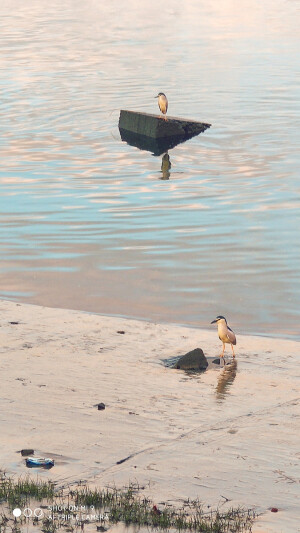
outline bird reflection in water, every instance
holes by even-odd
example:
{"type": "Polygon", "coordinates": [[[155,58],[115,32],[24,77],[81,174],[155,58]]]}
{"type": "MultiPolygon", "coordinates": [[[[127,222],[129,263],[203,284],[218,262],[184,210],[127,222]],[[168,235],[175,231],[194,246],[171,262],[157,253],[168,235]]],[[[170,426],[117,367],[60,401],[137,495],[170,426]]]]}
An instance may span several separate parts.
{"type": "Polygon", "coordinates": [[[169,170],[171,169],[171,164],[170,157],[168,153],[165,153],[162,158],[162,163],[161,165],[162,177],[159,179],[163,180],[167,180],[170,178],[170,174],[169,170]]]}
{"type": "Polygon", "coordinates": [[[237,362],[234,358],[234,360],[225,366],[221,372],[218,381],[216,389],[216,395],[218,400],[224,400],[230,389],[235,379],[237,371],[237,362]]]}

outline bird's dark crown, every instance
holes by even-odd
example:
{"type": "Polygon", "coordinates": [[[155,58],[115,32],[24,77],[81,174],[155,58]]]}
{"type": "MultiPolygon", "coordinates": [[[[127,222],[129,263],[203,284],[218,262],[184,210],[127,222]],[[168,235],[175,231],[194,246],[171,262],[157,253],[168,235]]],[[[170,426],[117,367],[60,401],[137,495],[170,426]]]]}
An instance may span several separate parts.
{"type": "Polygon", "coordinates": [[[220,315],[216,317],[216,319],[217,321],[222,319],[226,320],[225,321],[227,325],[227,321],[225,317],[220,315]]]}

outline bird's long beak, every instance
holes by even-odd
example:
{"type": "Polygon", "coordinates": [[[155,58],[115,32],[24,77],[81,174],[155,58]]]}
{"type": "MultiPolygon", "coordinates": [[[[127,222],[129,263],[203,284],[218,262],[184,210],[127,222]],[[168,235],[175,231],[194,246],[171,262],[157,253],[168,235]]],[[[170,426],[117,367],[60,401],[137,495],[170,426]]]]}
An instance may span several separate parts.
{"type": "Polygon", "coordinates": [[[216,318],[215,320],[214,320],[210,323],[213,324],[217,322],[216,318]]]}
{"type": "Polygon", "coordinates": [[[158,95],[153,98],[156,98],[160,95],[158,95]]]}

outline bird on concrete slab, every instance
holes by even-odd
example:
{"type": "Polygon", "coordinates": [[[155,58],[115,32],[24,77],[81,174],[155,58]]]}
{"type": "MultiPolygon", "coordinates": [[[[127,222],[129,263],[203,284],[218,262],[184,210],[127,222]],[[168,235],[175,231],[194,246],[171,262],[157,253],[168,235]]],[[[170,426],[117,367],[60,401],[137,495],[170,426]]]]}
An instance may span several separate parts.
{"type": "MultiPolygon", "coordinates": [[[[162,115],[166,115],[168,107],[168,100],[165,94],[161,92],[154,98],[158,98],[158,104],[160,111],[164,114],[162,115]]],[[[164,117],[165,120],[168,120],[166,119],[168,118],[164,117]]]]}
{"type": "Polygon", "coordinates": [[[223,344],[223,349],[222,353],[220,357],[222,358],[224,357],[225,345],[226,343],[231,345],[233,356],[233,358],[235,358],[235,354],[234,352],[233,345],[236,345],[236,337],[234,333],[228,325],[227,322],[226,318],[223,316],[217,316],[216,319],[211,322],[211,324],[216,323],[217,323],[218,329],[218,333],[219,337],[223,344]]]}

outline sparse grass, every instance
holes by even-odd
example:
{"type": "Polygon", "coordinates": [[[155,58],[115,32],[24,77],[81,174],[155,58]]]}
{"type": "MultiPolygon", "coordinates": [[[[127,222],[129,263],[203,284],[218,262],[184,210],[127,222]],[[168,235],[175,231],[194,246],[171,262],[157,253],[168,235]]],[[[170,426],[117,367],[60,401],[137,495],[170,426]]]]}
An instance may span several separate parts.
{"type": "Polygon", "coordinates": [[[231,533],[250,532],[254,519],[254,512],[240,508],[236,509],[231,509],[222,513],[218,510],[205,512],[202,505],[198,500],[186,502],[184,506],[180,509],[170,506],[165,506],[158,510],[151,500],[139,496],[138,489],[132,485],[123,490],[113,489],[106,489],[102,490],[96,489],[91,490],[87,487],[76,490],[74,496],[76,505],[80,505],[93,506],[97,509],[105,509],[109,514],[109,518],[111,523],[123,522],[127,525],[133,524],[141,526],[163,529],[170,529],[196,531],[203,533],[231,533]]]}
{"type": "Polygon", "coordinates": [[[6,528],[6,526],[9,520],[6,516],[5,513],[1,513],[0,516],[0,533],[4,532],[6,528]]]}
{"type": "Polygon", "coordinates": [[[0,503],[5,502],[11,507],[19,506],[24,504],[32,498],[38,501],[45,499],[51,502],[55,494],[55,484],[49,481],[34,480],[27,476],[23,478],[21,477],[16,480],[7,476],[3,473],[0,479],[0,503]]]}
{"type": "MultiPolygon", "coordinates": [[[[108,514],[110,523],[124,522],[127,526],[133,524],[137,526],[165,530],[173,529],[180,531],[188,531],[202,533],[249,533],[255,517],[253,512],[242,508],[232,509],[222,512],[218,509],[206,511],[198,500],[185,502],[181,508],[176,508],[170,505],[160,504],[158,509],[150,499],[140,496],[141,489],[136,485],[131,485],[122,490],[114,488],[98,489],[91,489],[87,486],[78,485],[75,489],[68,488],[67,491],[58,491],[53,483],[32,479],[28,477],[15,480],[4,476],[0,480],[0,503],[6,503],[10,507],[28,505],[31,499],[53,504],[82,506],[88,509],[94,509],[91,514],[108,514]]],[[[38,523],[43,533],[53,533],[61,528],[62,524],[59,517],[54,520],[45,517],[38,523]]],[[[7,518],[3,515],[0,519],[0,533],[5,531],[7,518]]],[[[18,523],[13,524],[18,529],[18,523]]],[[[72,530],[71,519],[69,526],[72,530]]],[[[64,527],[68,525],[64,521],[64,527]]]]}
{"type": "Polygon", "coordinates": [[[43,524],[41,529],[43,533],[54,533],[60,528],[60,524],[56,521],[52,521],[47,518],[45,518],[44,520],[43,518],[42,524],[43,524]]]}

